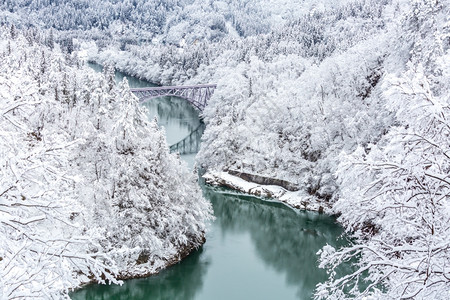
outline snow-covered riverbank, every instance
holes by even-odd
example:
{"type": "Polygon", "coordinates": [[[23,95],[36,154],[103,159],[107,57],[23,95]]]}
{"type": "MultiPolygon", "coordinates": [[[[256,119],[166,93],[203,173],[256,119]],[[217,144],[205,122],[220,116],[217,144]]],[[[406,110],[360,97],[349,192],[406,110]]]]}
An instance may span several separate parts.
{"type": "Polygon", "coordinates": [[[316,197],[312,196],[301,190],[299,191],[290,191],[278,185],[270,185],[260,184],[248,181],[224,171],[209,171],[202,176],[208,184],[227,187],[235,190],[265,198],[270,198],[278,200],[294,208],[322,212],[330,212],[330,206],[327,202],[321,201],[316,197]]]}

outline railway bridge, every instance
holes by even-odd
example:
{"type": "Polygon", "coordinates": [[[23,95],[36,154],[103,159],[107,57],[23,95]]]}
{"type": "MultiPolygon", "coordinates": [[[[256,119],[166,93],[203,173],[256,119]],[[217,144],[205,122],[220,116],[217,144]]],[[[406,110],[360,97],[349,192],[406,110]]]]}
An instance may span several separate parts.
{"type": "MultiPolygon", "coordinates": [[[[134,95],[138,97],[141,102],[143,102],[153,98],[168,96],[174,96],[182,98],[186,100],[195,108],[201,112],[203,111],[214,92],[216,85],[214,84],[202,84],[204,85],[182,86],[164,86],[156,87],[132,88],[131,91],[134,95]]],[[[181,154],[190,154],[198,152],[199,148],[199,141],[204,129],[204,124],[202,123],[199,127],[192,132],[186,137],[180,141],[170,146],[170,152],[177,152],[181,154]]]]}
{"type": "Polygon", "coordinates": [[[203,84],[205,85],[181,86],[166,86],[154,87],[136,88],[132,88],[131,91],[139,98],[141,102],[153,98],[168,96],[174,96],[182,98],[186,100],[197,109],[202,112],[213,93],[216,87],[216,84],[203,84]]]}

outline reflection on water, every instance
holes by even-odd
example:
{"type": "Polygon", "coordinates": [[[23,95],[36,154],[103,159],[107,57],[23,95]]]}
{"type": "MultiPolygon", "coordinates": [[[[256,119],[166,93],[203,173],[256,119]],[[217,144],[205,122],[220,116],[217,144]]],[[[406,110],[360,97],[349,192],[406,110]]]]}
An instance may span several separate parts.
{"type": "Polygon", "coordinates": [[[206,272],[207,262],[201,261],[202,249],[199,249],[183,260],[183,264],[178,264],[161,272],[158,275],[147,278],[128,280],[121,286],[114,285],[110,286],[102,285],[91,285],[83,289],[72,295],[72,299],[84,299],[88,300],[107,299],[113,300],[126,299],[171,299],[176,300],[195,299],[196,292],[202,288],[202,275],[206,272]]]}
{"type": "MultiPolygon", "coordinates": [[[[153,98],[143,102],[142,104],[148,111],[149,120],[157,119],[159,125],[165,129],[167,142],[169,146],[175,144],[191,134],[200,124],[199,112],[193,108],[186,100],[176,97],[160,97],[158,98],[153,98]]],[[[125,76],[128,81],[130,88],[138,88],[155,86],[157,85],[151,83],[134,77],[128,76],[124,73],[120,72],[115,72],[115,78],[116,82],[121,82],[125,76]]],[[[187,163],[192,170],[195,161],[195,154],[182,155],[182,157],[187,163]]],[[[98,72],[103,72],[103,66],[94,63],[88,63],[88,66],[98,72]]]]}
{"type": "Polygon", "coordinates": [[[175,144],[187,136],[198,127],[200,123],[199,114],[186,100],[175,97],[162,97],[150,99],[141,104],[148,109],[148,114],[150,119],[157,117],[159,125],[165,128],[167,141],[169,145],[175,144]]]}
{"type": "MultiPolygon", "coordinates": [[[[164,128],[166,135],[166,139],[169,146],[175,144],[191,134],[200,125],[200,121],[198,113],[186,100],[175,97],[162,97],[150,99],[142,103],[143,106],[147,108],[149,119],[157,118],[159,125],[164,128]]],[[[195,155],[189,154],[185,155],[181,155],[182,159],[187,162],[190,169],[193,169],[195,161],[195,155]]]]}
{"type": "Polygon", "coordinates": [[[218,287],[214,290],[205,291],[199,299],[311,299],[316,284],[326,279],[326,272],[317,268],[317,251],[327,243],[336,246],[336,238],[342,233],[342,229],[335,224],[335,220],[329,216],[308,212],[294,210],[276,202],[268,202],[249,196],[219,193],[217,189],[205,188],[203,193],[212,202],[215,214],[217,218],[208,237],[207,243],[211,241],[216,244],[210,247],[214,250],[215,263],[211,263],[211,269],[205,281],[213,281],[212,274],[216,274],[226,286],[240,287],[236,290],[228,290],[224,287],[218,287]],[[216,248],[222,245],[232,249],[225,251],[216,248]],[[223,270],[231,270],[230,276],[225,277],[223,270]],[[217,296],[218,289],[222,290],[217,296]]]}
{"type": "Polygon", "coordinates": [[[203,186],[204,194],[212,203],[216,219],[207,235],[207,241],[203,247],[178,264],[152,277],[145,279],[129,280],[122,286],[90,286],[75,294],[74,299],[234,299],[310,299],[317,283],[326,279],[325,271],[318,269],[316,252],[327,243],[336,246],[336,238],[342,233],[342,229],[336,225],[334,219],[327,216],[309,212],[295,211],[281,204],[268,202],[249,196],[223,193],[225,191],[203,186]]]}
{"type": "Polygon", "coordinates": [[[170,151],[172,152],[176,152],[182,155],[192,154],[196,154],[199,152],[201,144],[201,138],[205,129],[206,124],[202,123],[189,134],[189,135],[180,141],[177,142],[177,143],[170,146],[170,151]]]}
{"type": "MultiPolygon", "coordinates": [[[[251,196],[239,195],[228,190],[209,187],[200,182],[205,197],[211,201],[216,219],[211,225],[204,245],[180,263],[150,278],[125,281],[124,286],[113,286],[91,285],[71,295],[75,299],[138,299],[147,300],[178,299],[215,300],[228,299],[284,299],[311,299],[316,284],[326,279],[325,272],[317,268],[317,251],[327,243],[333,245],[344,242],[339,240],[342,230],[331,217],[310,212],[294,210],[276,202],[267,202],[251,196]]],[[[150,100],[144,104],[148,109],[150,118],[157,114],[160,123],[165,127],[169,144],[174,143],[182,139],[199,125],[198,113],[185,100],[164,98],[150,100]]],[[[193,164],[194,154],[182,158],[193,164]]],[[[129,78],[130,86],[135,85],[134,78],[129,78]]]]}

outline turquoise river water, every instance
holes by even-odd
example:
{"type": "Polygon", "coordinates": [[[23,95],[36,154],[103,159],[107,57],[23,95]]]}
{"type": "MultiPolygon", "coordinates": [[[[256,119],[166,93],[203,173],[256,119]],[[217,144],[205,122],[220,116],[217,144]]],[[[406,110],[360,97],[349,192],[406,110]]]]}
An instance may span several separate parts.
{"type": "MultiPolygon", "coordinates": [[[[326,279],[326,272],[317,267],[317,251],[326,244],[336,245],[344,242],[340,237],[342,233],[341,228],[332,217],[311,212],[295,210],[277,202],[272,202],[234,192],[230,190],[210,187],[200,179],[199,183],[203,190],[204,195],[212,204],[216,220],[212,223],[206,236],[206,243],[181,262],[149,278],[128,280],[121,286],[90,285],[70,295],[74,299],[178,299],[182,300],[199,299],[217,300],[230,299],[262,300],[269,299],[311,299],[316,284],[326,279]]],[[[158,118],[159,124],[165,128],[168,143],[173,144],[185,137],[200,124],[198,113],[184,100],[167,97],[150,100],[144,104],[148,109],[150,118],[158,118]]],[[[131,87],[148,86],[152,84],[133,78],[128,78],[131,87]]],[[[192,169],[194,162],[194,155],[182,156],[192,169]]],[[[117,73],[117,79],[121,80],[125,74],[117,73]]]]}

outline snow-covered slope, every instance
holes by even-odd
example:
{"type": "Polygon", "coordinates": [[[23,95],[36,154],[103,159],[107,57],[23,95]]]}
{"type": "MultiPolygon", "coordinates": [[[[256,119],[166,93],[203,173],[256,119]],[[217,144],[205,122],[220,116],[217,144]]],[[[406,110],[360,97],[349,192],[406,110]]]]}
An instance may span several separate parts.
{"type": "Polygon", "coordinates": [[[102,282],[150,274],[176,261],[203,243],[206,225],[212,214],[210,204],[202,196],[195,177],[176,156],[169,154],[164,135],[155,123],[149,122],[143,110],[124,82],[116,87],[108,71],[104,76],[96,74],[71,55],[60,51],[58,45],[51,49],[43,45],[39,32],[31,29],[21,33],[12,26],[0,28],[0,236],[0,298],[66,297],[69,289],[91,280],[102,282]]]}
{"type": "MultiPolygon", "coordinates": [[[[166,83],[177,82],[218,83],[218,88],[203,114],[207,126],[198,158],[201,164],[220,177],[223,171],[243,172],[291,182],[310,197],[317,197],[330,203],[355,244],[342,249],[324,248],[321,254],[321,266],[332,271],[343,261],[359,258],[354,273],[338,278],[332,277],[317,289],[317,298],[330,299],[360,298],[391,299],[407,298],[428,299],[447,299],[449,295],[449,240],[449,184],[450,54],[450,10],[448,1],[380,1],[360,0],[333,10],[317,11],[270,33],[242,38],[225,39],[217,43],[201,43],[185,48],[129,46],[128,52],[110,51],[96,56],[102,60],[115,60],[123,70],[166,83]],[[365,289],[359,284],[364,278],[370,280],[365,289]],[[157,68],[146,68],[144,61],[157,68]]],[[[246,189],[247,184],[234,184],[239,188],[246,189]]],[[[226,173],[218,182],[228,178],[226,173]]]]}
{"type": "MultiPolygon", "coordinates": [[[[258,7],[253,1],[199,1],[183,2],[181,11],[176,3],[157,39],[148,43],[130,35],[132,41],[124,42],[124,36],[134,31],[126,27],[93,28],[98,47],[90,47],[92,58],[103,63],[113,63],[124,72],[161,83],[217,83],[218,87],[203,115],[207,125],[198,159],[201,164],[219,176],[224,171],[233,171],[287,182],[300,188],[299,195],[318,198],[332,206],[354,243],[343,249],[323,248],[320,265],[333,271],[343,260],[359,258],[355,273],[339,278],[332,277],[318,288],[316,297],[330,299],[342,299],[348,297],[447,299],[449,289],[449,177],[449,148],[450,32],[450,10],[448,1],[430,0],[371,0],[335,1],[336,6],[318,5],[306,14],[293,11],[292,18],[287,15],[297,2],[275,0],[258,7]],[[370,280],[366,290],[360,289],[361,275],[370,280]],[[105,32],[113,37],[111,47],[104,43],[105,32]],[[231,6],[240,9],[226,17],[231,6]]],[[[96,131],[125,133],[113,148],[106,137],[84,145],[110,153],[114,149],[128,156],[136,146],[128,134],[129,122],[116,120],[114,127],[101,119],[91,121],[96,131]]],[[[81,160],[93,169],[94,179],[102,183],[101,193],[115,196],[120,187],[109,189],[103,184],[111,175],[103,162],[92,154],[81,160]]],[[[122,238],[118,234],[100,245],[106,249],[122,238]]],[[[126,201],[117,203],[128,213],[126,201]]],[[[115,232],[113,226],[101,232],[115,232]]],[[[118,176],[113,178],[121,183],[124,177],[118,176]]],[[[74,48],[83,47],[83,43],[75,43],[74,48]]],[[[123,102],[121,109],[131,112],[123,102]]],[[[4,14],[17,21],[11,12],[4,14]]],[[[99,109],[100,116],[107,113],[99,109]]]]}
{"type": "Polygon", "coordinates": [[[77,33],[84,37],[89,36],[94,39],[100,39],[111,43],[111,38],[123,46],[127,44],[138,44],[142,41],[150,41],[154,38],[173,44],[179,45],[183,38],[190,44],[203,40],[216,41],[226,37],[231,32],[236,32],[241,36],[249,36],[269,32],[272,28],[281,26],[312,10],[321,11],[325,8],[334,8],[350,0],[248,0],[224,0],[220,1],[202,0],[161,0],[157,1],[141,0],[126,1],[104,0],[74,0],[70,1],[62,0],[6,0],[0,2],[0,20],[12,21],[23,26],[32,24],[45,28],[53,28],[57,30],[77,33]]]}

